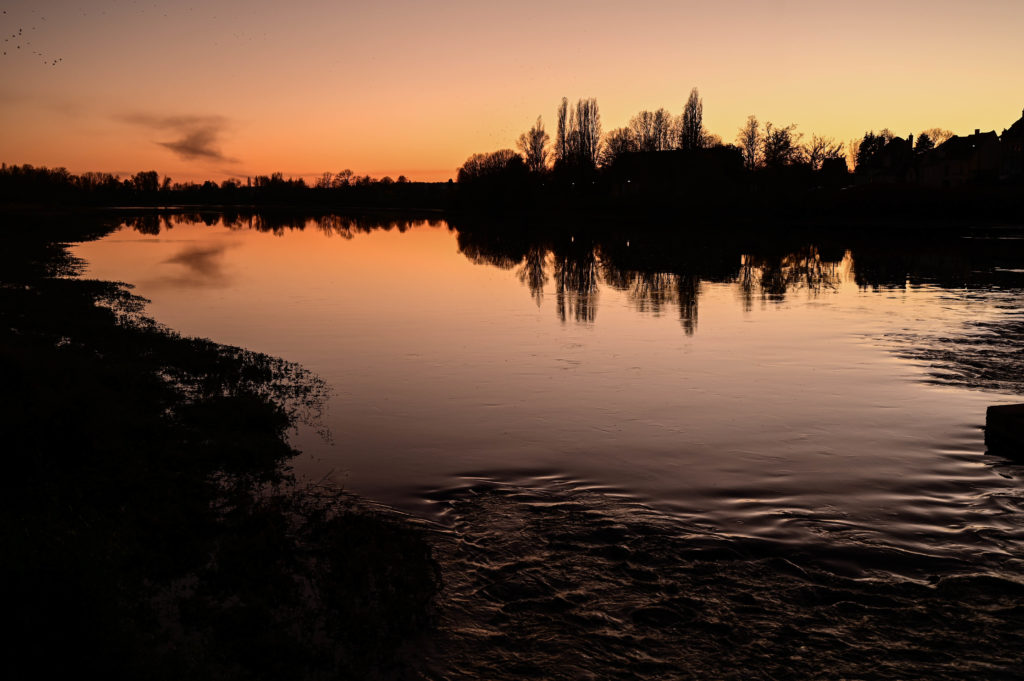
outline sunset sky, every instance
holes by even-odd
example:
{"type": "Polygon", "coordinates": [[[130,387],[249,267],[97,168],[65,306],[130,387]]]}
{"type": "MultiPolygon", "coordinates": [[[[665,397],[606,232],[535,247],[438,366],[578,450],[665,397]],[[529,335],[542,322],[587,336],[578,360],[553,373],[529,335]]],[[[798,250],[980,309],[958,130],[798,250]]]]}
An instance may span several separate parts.
{"type": "Polygon", "coordinates": [[[1024,110],[1024,1],[1020,0],[713,0],[564,1],[497,3],[464,0],[349,2],[337,0],[210,0],[192,3],[120,0],[0,2],[3,39],[0,71],[0,161],[127,174],[152,168],[177,180],[214,179],[280,172],[308,177],[349,167],[357,173],[425,180],[447,180],[471,153],[507,147],[541,114],[551,131],[559,98],[597,97],[605,131],[625,124],[637,110],[665,107],[679,114],[692,86],[701,90],[706,128],[731,142],[748,114],[845,141],[885,126],[900,136],[937,126],[962,134],[1008,127],[1024,110]]]}

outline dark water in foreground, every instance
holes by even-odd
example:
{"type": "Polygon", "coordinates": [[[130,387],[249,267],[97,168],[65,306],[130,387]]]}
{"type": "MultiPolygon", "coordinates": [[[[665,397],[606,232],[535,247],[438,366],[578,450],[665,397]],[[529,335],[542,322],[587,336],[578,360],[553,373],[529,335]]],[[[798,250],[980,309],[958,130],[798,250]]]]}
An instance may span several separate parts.
{"type": "Polygon", "coordinates": [[[447,585],[427,675],[440,677],[665,678],[1015,678],[1024,646],[1024,467],[985,453],[982,429],[986,405],[1021,401],[1024,390],[1024,244],[1016,230],[976,231],[921,243],[844,238],[716,243],[560,233],[542,238],[423,224],[373,225],[332,218],[287,227],[263,222],[208,225],[174,217],[163,225],[128,228],[74,250],[90,264],[85,276],[132,282],[156,319],[179,331],[296,360],[328,380],[335,393],[322,420],[331,438],[306,429],[295,436],[306,456],[295,469],[312,480],[329,476],[349,489],[434,522],[447,585]]]}

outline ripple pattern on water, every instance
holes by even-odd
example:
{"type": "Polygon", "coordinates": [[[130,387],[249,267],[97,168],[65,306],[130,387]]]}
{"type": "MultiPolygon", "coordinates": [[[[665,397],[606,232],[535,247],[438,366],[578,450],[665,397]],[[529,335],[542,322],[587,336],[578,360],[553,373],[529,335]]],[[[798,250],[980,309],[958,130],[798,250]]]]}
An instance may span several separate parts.
{"type": "Polygon", "coordinates": [[[540,488],[481,481],[433,495],[449,528],[435,542],[446,582],[436,637],[429,645],[426,677],[442,679],[630,679],[718,679],[843,678],[906,679],[1019,678],[1019,654],[1024,648],[1024,574],[984,574],[965,562],[911,555],[896,549],[848,542],[846,546],[795,551],[785,545],[703,531],[629,500],[557,483],[540,488]],[[838,550],[851,565],[861,563],[859,574],[841,574],[827,565],[838,550]],[[899,573],[927,575],[924,579],[908,579],[899,573]]]}

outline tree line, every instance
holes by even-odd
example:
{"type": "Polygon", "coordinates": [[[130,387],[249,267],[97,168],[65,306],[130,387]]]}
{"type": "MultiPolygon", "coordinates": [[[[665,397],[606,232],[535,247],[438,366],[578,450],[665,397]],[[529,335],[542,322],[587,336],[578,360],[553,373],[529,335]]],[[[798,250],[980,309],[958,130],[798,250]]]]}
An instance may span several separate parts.
{"type": "Polygon", "coordinates": [[[51,168],[38,166],[1,164],[0,169],[0,204],[83,205],[107,206],[118,205],[304,205],[408,207],[443,206],[452,190],[447,183],[410,182],[405,176],[376,178],[366,175],[359,175],[348,169],[335,173],[325,173],[310,184],[303,178],[286,177],[283,173],[226,179],[219,183],[209,180],[202,182],[177,182],[152,170],[125,177],[109,173],[88,172],[75,175],[63,167],[51,168]]]}
{"type": "MultiPolygon", "coordinates": [[[[598,104],[595,98],[580,99],[572,106],[564,96],[556,111],[557,128],[554,141],[545,129],[542,116],[538,116],[533,126],[518,137],[516,148],[473,154],[460,169],[460,181],[468,181],[522,164],[530,173],[539,174],[571,168],[577,170],[608,168],[625,154],[676,151],[691,151],[720,147],[739,152],[744,167],[750,171],[801,165],[813,171],[841,161],[852,171],[869,164],[896,136],[886,128],[879,132],[867,131],[863,137],[844,143],[832,137],[812,133],[808,139],[795,123],[779,125],[769,121],[763,123],[753,114],[739,127],[732,144],[710,131],[703,125],[703,101],[697,87],[691,90],[681,113],[676,115],[664,108],[640,111],[624,126],[602,133],[598,104]]],[[[936,148],[954,136],[950,130],[931,128],[918,134],[914,150],[923,153],[936,148]]]]}
{"type": "Polygon", "coordinates": [[[962,138],[937,127],[903,139],[884,129],[844,143],[832,137],[801,132],[795,123],[778,124],[750,114],[728,142],[704,126],[704,102],[697,87],[691,89],[678,115],[665,108],[639,111],[624,126],[604,131],[598,103],[595,98],[561,99],[555,111],[555,130],[550,134],[541,115],[518,137],[514,147],[470,155],[457,171],[458,183],[425,183],[357,175],[350,170],[326,172],[311,182],[277,173],[220,182],[178,183],[149,170],[125,178],[105,173],[70,174],[67,170],[3,165],[0,169],[0,202],[111,205],[279,205],[344,207],[565,210],[677,211],[699,208],[708,212],[724,209],[752,214],[801,207],[810,197],[818,204],[813,210],[851,202],[837,191],[854,185],[887,184],[891,203],[924,189],[961,187],[961,194],[983,186],[1020,184],[1024,175],[1024,117],[1000,136],[990,132],[962,138]]]}
{"type": "Polygon", "coordinates": [[[819,204],[823,190],[834,204],[850,201],[837,190],[857,185],[886,184],[890,197],[876,208],[885,210],[900,192],[918,202],[922,192],[959,187],[960,193],[977,193],[980,187],[1016,185],[1024,181],[1024,117],[1000,137],[991,132],[962,138],[943,128],[932,128],[903,139],[885,129],[845,143],[829,136],[802,132],[795,123],[778,124],[750,114],[729,143],[707,129],[703,120],[704,104],[698,89],[693,87],[678,115],[665,108],[636,112],[624,126],[603,132],[597,99],[583,97],[573,105],[564,96],[556,110],[556,126],[553,140],[540,116],[517,140],[515,147],[471,155],[458,171],[459,201],[466,206],[522,205],[555,206],[613,206],[625,209],[691,209],[698,204],[714,211],[715,206],[745,204],[755,211],[766,205],[795,206],[812,194],[819,204]],[[998,149],[992,146],[1009,135],[1013,138],[998,149]],[[984,145],[987,150],[979,160],[975,148],[984,145]]]}
{"type": "Polygon", "coordinates": [[[721,137],[709,131],[703,123],[703,101],[696,86],[690,92],[681,112],[677,116],[665,108],[639,111],[625,125],[602,134],[599,108],[595,98],[579,99],[574,106],[564,97],[556,111],[557,128],[553,144],[540,115],[531,128],[519,136],[515,149],[506,149],[471,155],[459,170],[459,182],[471,182],[500,174],[515,175],[521,166],[531,174],[564,173],[567,169],[578,173],[611,168],[623,157],[630,154],[677,151],[690,152],[718,148],[734,152],[747,170],[774,169],[790,166],[803,166],[818,172],[830,162],[843,161],[846,157],[845,144],[830,137],[814,134],[806,140],[795,124],[777,125],[769,121],[763,124],[752,114],[738,130],[734,143],[725,143],[721,137]]]}

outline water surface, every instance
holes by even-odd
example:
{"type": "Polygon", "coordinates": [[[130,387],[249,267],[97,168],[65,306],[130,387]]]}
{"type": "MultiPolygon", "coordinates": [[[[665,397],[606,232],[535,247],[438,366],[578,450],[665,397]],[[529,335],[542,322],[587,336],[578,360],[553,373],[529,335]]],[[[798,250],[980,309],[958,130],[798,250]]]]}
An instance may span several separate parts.
{"type": "Polygon", "coordinates": [[[590,493],[651,509],[696,530],[812,554],[831,569],[853,575],[880,570],[924,580],[941,565],[956,570],[1020,576],[1023,538],[1021,468],[985,453],[982,428],[987,405],[1019,401],[1020,309],[1024,272],[1015,267],[1014,230],[944,236],[940,247],[833,237],[784,243],[659,245],[654,237],[585,236],[567,228],[539,238],[476,227],[457,231],[443,222],[358,222],[339,217],[273,222],[262,218],[175,217],[129,223],[105,238],[74,248],[89,265],[85,276],[129,282],[151,302],[148,313],[174,330],[298,361],[330,382],[334,392],[323,418],[330,440],[307,428],[295,436],[305,455],[294,463],[297,473],[314,480],[329,477],[357,493],[419,515],[451,522],[454,499],[496,487],[590,493]],[[872,559],[875,545],[894,553],[872,559]]]}

